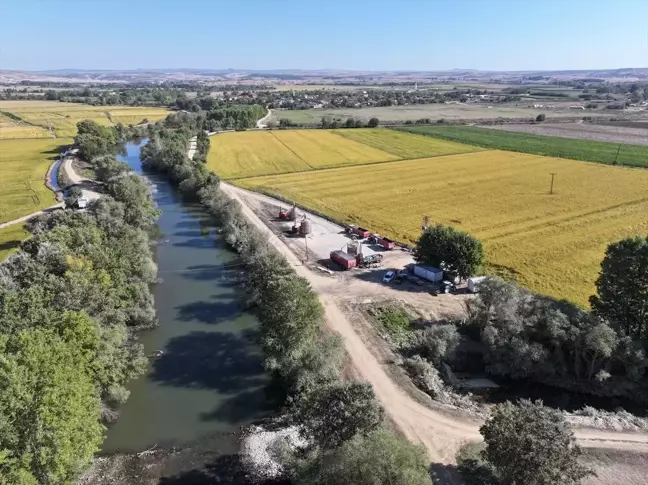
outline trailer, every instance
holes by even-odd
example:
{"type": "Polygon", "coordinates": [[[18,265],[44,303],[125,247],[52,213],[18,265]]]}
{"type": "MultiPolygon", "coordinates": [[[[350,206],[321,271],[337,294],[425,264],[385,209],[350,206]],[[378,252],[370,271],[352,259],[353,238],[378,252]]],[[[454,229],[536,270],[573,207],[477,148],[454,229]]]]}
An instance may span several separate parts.
{"type": "Polygon", "coordinates": [[[330,259],[334,262],[341,266],[343,269],[348,270],[354,268],[357,264],[356,257],[345,252],[340,250],[330,252],[330,259]]]}
{"type": "Polygon", "coordinates": [[[431,266],[419,265],[418,264],[413,266],[413,271],[415,275],[419,277],[428,281],[435,282],[439,282],[443,280],[443,270],[431,266]]]}
{"type": "Polygon", "coordinates": [[[377,235],[376,236],[376,243],[382,247],[387,250],[391,250],[394,249],[396,243],[393,241],[385,237],[381,237],[377,235]]]}
{"type": "Polygon", "coordinates": [[[364,239],[370,236],[370,231],[364,228],[358,227],[354,225],[349,225],[346,231],[350,234],[354,234],[358,236],[359,238],[364,239]]]}

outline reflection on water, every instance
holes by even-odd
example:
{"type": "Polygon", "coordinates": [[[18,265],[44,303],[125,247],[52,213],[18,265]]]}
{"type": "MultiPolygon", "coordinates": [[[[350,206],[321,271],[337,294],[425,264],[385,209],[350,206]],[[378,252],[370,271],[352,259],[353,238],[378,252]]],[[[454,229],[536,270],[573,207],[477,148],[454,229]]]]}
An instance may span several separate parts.
{"type": "MultiPolygon", "coordinates": [[[[163,213],[158,222],[162,242],[155,246],[160,282],[153,288],[160,327],[140,334],[147,355],[161,354],[151,358],[147,374],[130,385],[131,397],[122,407],[119,421],[108,429],[102,452],[145,450],[155,445],[161,446],[177,445],[194,441],[208,435],[238,431],[239,427],[263,416],[267,409],[265,390],[269,380],[262,368],[262,355],[257,343],[258,321],[243,310],[232,282],[240,270],[236,256],[226,249],[206,223],[207,217],[200,207],[183,203],[170,185],[153,174],[150,178],[157,187],[155,199],[163,213]]],[[[140,171],[138,145],[128,144],[125,159],[135,170],[140,171]]]]}

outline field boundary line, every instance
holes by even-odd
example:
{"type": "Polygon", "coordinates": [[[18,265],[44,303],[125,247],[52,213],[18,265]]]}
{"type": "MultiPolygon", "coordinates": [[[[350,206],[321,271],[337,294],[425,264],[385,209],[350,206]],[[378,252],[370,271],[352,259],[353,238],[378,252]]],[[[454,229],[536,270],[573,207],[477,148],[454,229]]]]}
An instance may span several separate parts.
{"type": "Polygon", "coordinates": [[[302,161],[309,167],[313,170],[315,170],[315,168],[311,166],[308,162],[301,157],[284,142],[277,137],[272,131],[269,131],[272,136],[285,147],[300,160],[302,161]]]}
{"type": "Polygon", "coordinates": [[[469,154],[476,153],[492,152],[502,150],[490,149],[484,149],[448,154],[436,155],[413,158],[409,158],[396,160],[389,160],[370,162],[365,162],[353,164],[327,166],[315,168],[308,170],[300,170],[285,172],[235,177],[225,178],[221,179],[225,181],[234,181],[252,179],[264,177],[280,176],[292,174],[328,171],[375,165],[381,165],[390,163],[411,162],[427,159],[469,154]]]}

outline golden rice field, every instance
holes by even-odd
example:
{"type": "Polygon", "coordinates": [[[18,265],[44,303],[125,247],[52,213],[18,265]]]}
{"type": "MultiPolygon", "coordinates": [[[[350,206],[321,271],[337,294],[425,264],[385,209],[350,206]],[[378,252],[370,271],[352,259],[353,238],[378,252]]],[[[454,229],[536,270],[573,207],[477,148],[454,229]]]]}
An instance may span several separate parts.
{"type": "Polygon", "coordinates": [[[5,139],[37,138],[52,138],[52,137],[49,131],[41,127],[33,126],[23,122],[17,121],[1,113],[0,114],[0,140],[5,139]]]}
{"type": "Polygon", "coordinates": [[[50,139],[10,140],[0,140],[0,223],[9,221],[56,204],[54,193],[45,186],[45,177],[48,169],[58,156],[58,147],[72,143],[72,139],[50,139]]]}
{"type": "MultiPolygon", "coordinates": [[[[151,122],[161,120],[169,114],[168,110],[159,108],[112,106],[93,106],[75,103],[63,103],[55,101],[0,101],[0,111],[10,113],[20,118],[28,127],[30,123],[46,131],[53,130],[57,137],[72,137],[76,135],[76,123],[82,120],[89,119],[103,125],[111,125],[120,122],[126,125],[131,124],[137,124],[146,119],[151,122]]],[[[3,130],[0,126],[0,138],[3,138],[3,130]]]]}
{"type": "Polygon", "coordinates": [[[410,159],[478,151],[483,150],[477,147],[419,135],[408,134],[403,137],[404,132],[382,129],[339,129],[332,132],[347,138],[392,154],[401,159],[410,159]]]}
{"type": "Polygon", "coordinates": [[[8,256],[17,251],[21,242],[29,237],[29,233],[23,228],[24,224],[15,224],[10,226],[0,229],[0,261],[4,260],[8,256]]]}
{"type": "Polygon", "coordinates": [[[587,305],[588,296],[594,293],[594,284],[605,249],[610,242],[632,235],[648,233],[648,171],[494,150],[432,158],[236,180],[236,184],[242,187],[280,195],[345,222],[353,222],[401,241],[414,241],[419,237],[423,215],[429,216],[431,221],[451,225],[467,231],[482,240],[487,251],[488,271],[515,278],[519,283],[541,293],[587,305]],[[557,172],[554,196],[549,194],[550,172],[557,172]]]}
{"type": "Polygon", "coordinates": [[[358,165],[392,161],[408,158],[476,151],[480,148],[423,136],[383,129],[355,129],[351,130],[288,130],[224,133],[211,137],[211,147],[208,156],[208,167],[225,179],[314,170],[350,165],[358,165]]]}

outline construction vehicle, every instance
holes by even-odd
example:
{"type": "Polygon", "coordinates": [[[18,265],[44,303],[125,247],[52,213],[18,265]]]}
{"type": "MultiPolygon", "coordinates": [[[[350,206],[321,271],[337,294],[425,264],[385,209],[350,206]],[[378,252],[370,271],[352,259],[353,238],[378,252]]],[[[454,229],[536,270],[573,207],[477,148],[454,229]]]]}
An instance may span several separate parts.
{"type": "Polygon", "coordinates": [[[380,254],[374,254],[365,256],[361,253],[356,255],[356,262],[357,267],[370,268],[376,268],[381,266],[384,257],[380,254]]]}
{"type": "Polygon", "coordinates": [[[356,256],[351,255],[340,250],[330,252],[330,258],[333,262],[338,264],[341,268],[347,270],[356,267],[357,262],[356,260],[356,256]]]}

